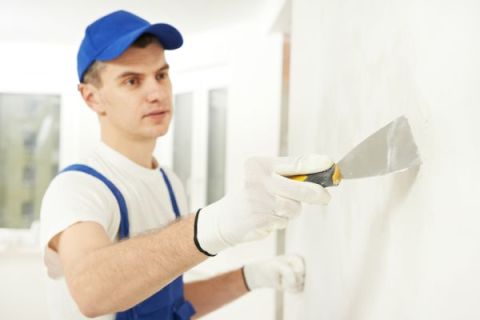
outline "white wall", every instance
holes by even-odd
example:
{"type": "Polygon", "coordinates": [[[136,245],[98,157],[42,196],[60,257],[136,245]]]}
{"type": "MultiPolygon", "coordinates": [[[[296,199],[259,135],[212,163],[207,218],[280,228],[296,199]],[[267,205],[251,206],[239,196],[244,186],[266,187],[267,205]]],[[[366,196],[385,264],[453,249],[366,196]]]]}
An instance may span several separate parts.
{"type": "Polygon", "coordinates": [[[480,259],[480,204],[478,189],[480,154],[478,150],[480,89],[480,3],[476,1],[427,1],[407,0],[321,1],[293,0],[291,117],[290,152],[294,154],[314,152],[327,154],[337,160],[358,142],[375,130],[401,114],[405,114],[410,121],[424,163],[421,169],[390,176],[354,181],[343,181],[339,188],[330,189],[333,199],[327,208],[307,206],[304,215],[288,231],[288,249],[304,253],[307,263],[306,292],[300,296],[288,298],[286,308],[287,319],[403,319],[479,319],[480,315],[478,303],[480,259]]]}
{"type": "Polygon", "coordinates": [[[0,229],[0,281],[2,289],[0,292],[0,315],[2,319],[13,319],[26,320],[34,317],[38,319],[47,319],[47,300],[44,293],[45,281],[43,274],[42,262],[39,253],[37,249],[39,225],[34,223],[31,228],[27,230],[20,230],[0,229]]]}
{"type": "Polygon", "coordinates": [[[37,319],[48,319],[47,312],[47,300],[44,292],[45,282],[43,275],[42,261],[38,252],[29,250],[20,250],[17,248],[13,250],[0,250],[0,279],[2,288],[0,291],[0,315],[2,319],[11,319],[26,320],[34,318],[37,319]]]}

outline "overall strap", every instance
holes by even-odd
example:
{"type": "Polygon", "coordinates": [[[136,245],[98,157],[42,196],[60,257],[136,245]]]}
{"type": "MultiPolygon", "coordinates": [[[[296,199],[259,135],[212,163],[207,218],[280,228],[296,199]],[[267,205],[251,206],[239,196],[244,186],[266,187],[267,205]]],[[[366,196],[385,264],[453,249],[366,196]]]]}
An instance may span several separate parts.
{"type": "Polygon", "coordinates": [[[80,164],[75,164],[67,167],[63,169],[60,173],[68,171],[77,171],[85,173],[95,177],[102,181],[111,191],[115,197],[119,206],[120,210],[121,220],[120,219],[119,238],[121,239],[129,237],[129,228],[128,211],[125,200],[122,194],[118,188],[106,177],[99,172],[92,168],[86,165],[80,164]]]}
{"type": "Polygon", "coordinates": [[[166,185],[169,193],[169,195],[171,202],[176,218],[180,218],[180,213],[179,209],[174,192],[172,186],[168,177],[163,169],[161,168],[160,170],[164,179],[166,185]]]}

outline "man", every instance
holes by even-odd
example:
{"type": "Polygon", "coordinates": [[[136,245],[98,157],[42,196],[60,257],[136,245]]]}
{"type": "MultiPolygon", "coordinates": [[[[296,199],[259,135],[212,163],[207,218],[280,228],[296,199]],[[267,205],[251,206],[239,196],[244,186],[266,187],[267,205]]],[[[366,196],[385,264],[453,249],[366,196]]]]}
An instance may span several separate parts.
{"type": "Polygon", "coordinates": [[[322,171],[330,167],[332,162],[324,156],[301,157],[294,159],[252,159],[247,162],[244,186],[238,193],[230,194],[193,214],[189,214],[181,184],[174,174],[160,165],[152,155],[157,138],[167,133],[172,115],[172,90],[164,50],[179,48],[183,42],[181,34],[172,26],[165,24],[152,24],[128,12],[118,11],[96,20],[87,29],[78,53],[79,90],[84,101],[99,117],[102,144],[79,164],[68,167],[52,181],[43,199],[41,215],[42,233],[42,248],[50,279],[48,283],[54,319],[80,319],[100,316],[104,319],[186,319],[208,313],[258,287],[270,287],[293,291],[301,290],[303,283],[303,262],[296,256],[282,257],[252,265],[206,280],[183,285],[181,274],[224,249],[243,242],[263,238],[275,229],[284,228],[289,220],[300,212],[302,202],[325,204],[329,201],[329,194],[319,185],[294,181],[281,176],[322,171]]]}

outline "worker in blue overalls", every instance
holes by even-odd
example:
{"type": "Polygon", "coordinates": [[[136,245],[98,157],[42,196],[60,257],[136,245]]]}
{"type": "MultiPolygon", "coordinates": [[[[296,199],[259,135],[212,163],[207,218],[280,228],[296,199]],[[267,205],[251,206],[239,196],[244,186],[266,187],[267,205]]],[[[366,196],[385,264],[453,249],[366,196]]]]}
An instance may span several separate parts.
{"type": "Polygon", "coordinates": [[[201,262],[227,248],[245,242],[264,238],[274,230],[285,228],[289,220],[301,212],[301,203],[326,204],[330,196],[320,185],[290,180],[283,176],[322,171],[333,164],[325,155],[291,158],[255,158],[247,161],[243,186],[239,191],[227,194],[223,199],[189,214],[181,183],[174,173],[158,163],[153,154],[157,138],[166,134],[172,117],[172,89],[164,51],[179,48],[183,42],[181,34],[171,24],[153,24],[127,11],[116,11],[97,20],[88,26],[78,52],[79,91],[86,104],[98,115],[101,131],[101,141],[91,154],[62,170],[51,182],[43,199],[41,211],[41,244],[49,276],[48,285],[51,319],[84,319],[91,316],[100,319],[188,319],[206,314],[256,288],[267,287],[297,292],[303,288],[304,264],[299,256],[285,256],[269,259],[202,281],[183,284],[182,274],[201,262]]]}

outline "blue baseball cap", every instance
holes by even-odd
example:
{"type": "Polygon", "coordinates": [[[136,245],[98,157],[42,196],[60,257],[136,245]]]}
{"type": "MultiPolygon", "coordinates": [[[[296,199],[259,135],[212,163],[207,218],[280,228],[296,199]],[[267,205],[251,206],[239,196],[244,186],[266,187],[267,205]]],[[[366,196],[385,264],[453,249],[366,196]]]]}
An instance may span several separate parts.
{"type": "Polygon", "coordinates": [[[112,60],[118,57],[129,48],[134,41],[143,34],[148,33],[156,37],[165,49],[170,50],[176,49],[182,46],[183,40],[181,33],[174,27],[168,24],[163,23],[151,24],[147,21],[127,11],[120,10],[109,14],[100,18],[88,26],[78,52],[77,57],[77,69],[79,81],[83,82],[83,77],[88,68],[97,60],[102,61],[107,61],[112,60]]]}

